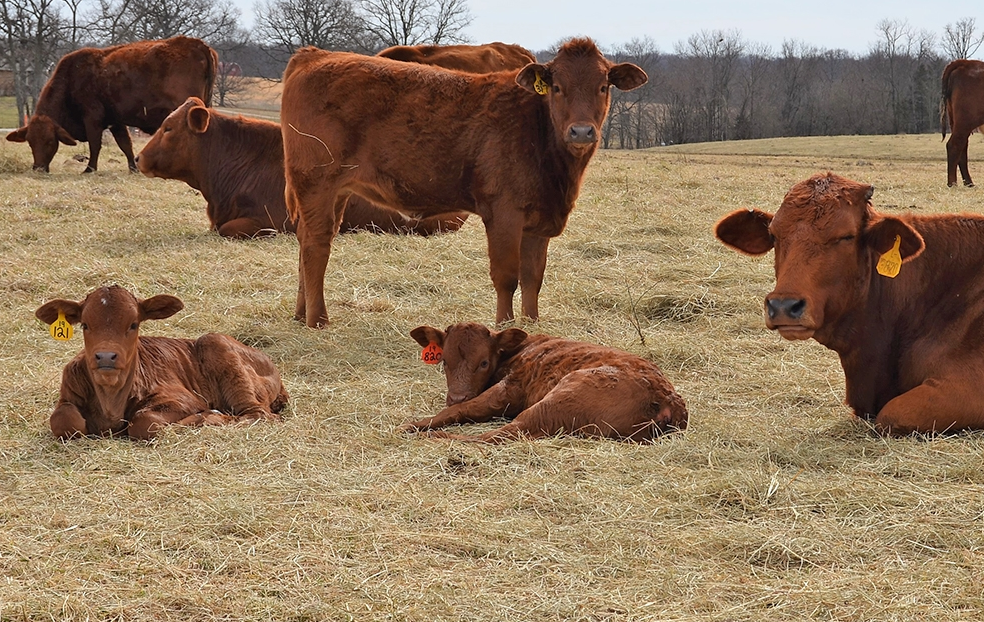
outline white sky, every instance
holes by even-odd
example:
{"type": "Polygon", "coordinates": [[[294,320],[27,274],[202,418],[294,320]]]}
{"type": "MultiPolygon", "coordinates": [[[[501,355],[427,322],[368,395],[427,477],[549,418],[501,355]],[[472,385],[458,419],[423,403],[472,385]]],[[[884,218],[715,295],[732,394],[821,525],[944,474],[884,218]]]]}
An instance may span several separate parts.
{"type": "MultiPolygon", "coordinates": [[[[474,19],[464,33],[475,43],[498,41],[519,44],[536,51],[548,48],[557,41],[578,35],[591,36],[600,46],[612,46],[647,36],[653,39],[662,53],[672,52],[675,44],[702,30],[740,30],[744,41],[770,45],[777,53],[785,39],[795,39],[822,49],[843,49],[856,54],[865,53],[878,38],[876,27],[881,19],[907,20],[911,26],[941,35],[945,25],[966,17],[975,17],[978,31],[984,31],[984,1],[946,0],[849,1],[845,0],[774,0],[743,2],[732,0],[663,1],[655,0],[608,2],[601,0],[467,0],[474,19]]],[[[241,8],[244,25],[252,25],[254,0],[233,0],[241,8]]],[[[981,50],[974,56],[982,58],[981,50]]]]}

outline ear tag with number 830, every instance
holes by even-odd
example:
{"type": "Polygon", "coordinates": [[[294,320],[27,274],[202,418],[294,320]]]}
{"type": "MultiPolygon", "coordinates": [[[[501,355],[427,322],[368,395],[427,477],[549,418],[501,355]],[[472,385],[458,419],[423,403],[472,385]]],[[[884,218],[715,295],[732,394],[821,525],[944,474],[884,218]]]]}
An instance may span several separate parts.
{"type": "Polygon", "coordinates": [[[536,93],[542,96],[548,94],[549,90],[549,86],[542,78],[538,72],[535,74],[534,89],[536,93]]]}
{"type": "Polygon", "coordinates": [[[431,342],[423,349],[421,359],[428,364],[436,364],[440,363],[443,357],[443,352],[441,347],[437,343],[431,342]]]}
{"type": "Polygon", "coordinates": [[[876,270],[879,274],[890,278],[894,278],[899,274],[902,261],[900,250],[900,242],[901,238],[897,234],[893,248],[888,251],[881,256],[876,266],[876,270]]]}
{"type": "Polygon", "coordinates": [[[63,311],[59,311],[57,320],[50,325],[50,334],[54,339],[62,341],[67,341],[71,339],[73,335],[73,326],[67,321],[63,311]]]}

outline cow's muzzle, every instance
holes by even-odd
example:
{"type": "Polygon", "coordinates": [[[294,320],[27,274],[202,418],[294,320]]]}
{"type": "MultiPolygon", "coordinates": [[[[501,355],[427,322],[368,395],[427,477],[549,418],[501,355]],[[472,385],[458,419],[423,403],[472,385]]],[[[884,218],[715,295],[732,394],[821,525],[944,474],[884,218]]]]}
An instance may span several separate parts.
{"type": "Polygon", "coordinates": [[[596,143],[598,139],[597,133],[593,125],[571,125],[568,131],[568,142],[580,145],[588,145],[596,143]]]}
{"type": "Polygon", "coordinates": [[[462,403],[470,399],[468,395],[464,393],[453,393],[449,392],[446,397],[446,406],[450,407],[451,406],[462,403]]]}
{"type": "Polygon", "coordinates": [[[95,352],[95,359],[98,370],[115,370],[118,356],[116,352],[95,352]]]}
{"type": "Polygon", "coordinates": [[[805,299],[787,298],[772,298],[766,300],[766,311],[770,320],[780,320],[784,319],[799,320],[803,317],[807,304],[805,299]]]}

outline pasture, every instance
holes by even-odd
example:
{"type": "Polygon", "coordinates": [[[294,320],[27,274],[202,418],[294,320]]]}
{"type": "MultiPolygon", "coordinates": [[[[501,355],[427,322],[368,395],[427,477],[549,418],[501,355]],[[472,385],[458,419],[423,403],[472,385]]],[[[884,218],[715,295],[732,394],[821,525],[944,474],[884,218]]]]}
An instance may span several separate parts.
{"type": "MultiPolygon", "coordinates": [[[[435,413],[444,403],[444,374],[422,362],[408,331],[419,325],[493,320],[495,309],[482,224],[473,216],[460,232],[427,239],[361,234],[336,238],[325,284],[331,325],[319,332],[291,320],[297,283],[297,241],[291,236],[234,243],[208,231],[203,199],[182,183],[130,175],[116,145],[106,145],[99,174],[80,176],[85,145],[60,149],[49,176],[31,173],[28,147],[0,141],[0,291],[0,620],[647,620],[978,620],[984,613],[984,434],[934,438],[880,439],[843,406],[843,376],[836,355],[815,343],[786,343],[763,327],[761,301],[772,285],[771,256],[752,260],[723,247],[711,234],[715,220],[737,207],[776,209],[790,185],[825,169],[875,185],[874,205],[882,211],[981,211],[984,189],[946,188],[945,151],[938,135],[814,138],[678,146],[645,152],[598,152],[566,231],[551,244],[538,323],[521,328],[623,348],[657,362],[689,405],[690,428],[646,446],[563,437],[491,447],[407,437],[393,432],[401,422],[435,413]],[[278,364],[292,398],[283,424],[168,430],[152,444],[106,439],[58,443],[46,427],[64,366],[81,347],[81,337],[56,343],[32,312],[52,297],[77,298],[106,283],[117,283],[144,297],[166,292],[182,298],[187,308],[168,320],[144,323],[141,334],[190,337],[218,330],[264,350],[278,364]]],[[[972,138],[970,167],[983,167],[984,145],[972,138]]]]}

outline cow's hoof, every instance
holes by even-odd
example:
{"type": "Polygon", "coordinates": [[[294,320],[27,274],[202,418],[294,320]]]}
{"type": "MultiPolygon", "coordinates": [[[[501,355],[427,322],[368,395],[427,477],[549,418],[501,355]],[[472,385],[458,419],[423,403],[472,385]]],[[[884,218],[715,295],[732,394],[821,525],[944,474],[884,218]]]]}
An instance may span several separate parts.
{"type": "Polygon", "coordinates": [[[969,187],[974,187],[975,185],[973,182],[969,181],[965,181],[964,184],[964,186],[969,187]]]}
{"type": "Polygon", "coordinates": [[[85,170],[84,170],[82,174],[87,174],[96,172],[96,169],[91,167],[92,166],[87,166],[85,170]]]}
{"type": "Polygon", "coordinates": [[[129,168],[129,172],[132,173],[139,173],[139,169],[135,166],[130,166],[129,168]]]}

